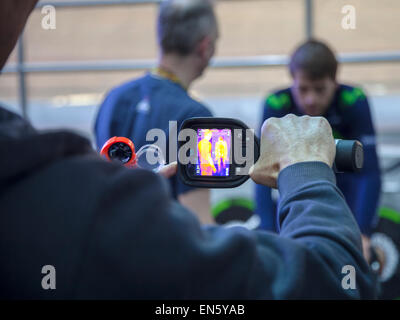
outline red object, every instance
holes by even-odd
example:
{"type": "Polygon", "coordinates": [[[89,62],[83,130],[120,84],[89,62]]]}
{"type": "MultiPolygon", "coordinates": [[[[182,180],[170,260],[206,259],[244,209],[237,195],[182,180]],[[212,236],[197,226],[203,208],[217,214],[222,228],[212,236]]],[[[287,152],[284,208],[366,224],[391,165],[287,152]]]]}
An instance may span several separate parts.
{"type": "Polygon", "coordinates": [[[137,159],[133,142],[129,139],[124,137],[112,137],[104,144],[100,152],[100,154],[110,161],[114,160],[110,154],[110,147],[112,152],[117,151],[124,154],[125,158],[129,158],[125,161],[119,160],[127,167],[135,167],[137,163],[137,159]],[[130,148],[127,150],[126,145],[130,148]],[[126,151],[130,151],[129,153],[126,151]]]}

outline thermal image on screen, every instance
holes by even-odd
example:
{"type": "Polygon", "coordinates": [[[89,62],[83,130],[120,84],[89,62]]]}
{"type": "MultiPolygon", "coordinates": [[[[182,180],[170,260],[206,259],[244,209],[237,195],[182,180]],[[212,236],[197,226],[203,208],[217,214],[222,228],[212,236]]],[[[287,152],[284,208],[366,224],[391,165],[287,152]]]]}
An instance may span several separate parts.
{"type": "Polygon", "coordinates": [[[198,163],[196,169],[196,175],[203,176],[219,176],[224,177],[229,176],[229,159],[231,147],[231,129],[198,129],[197,131],[198,163]]]}

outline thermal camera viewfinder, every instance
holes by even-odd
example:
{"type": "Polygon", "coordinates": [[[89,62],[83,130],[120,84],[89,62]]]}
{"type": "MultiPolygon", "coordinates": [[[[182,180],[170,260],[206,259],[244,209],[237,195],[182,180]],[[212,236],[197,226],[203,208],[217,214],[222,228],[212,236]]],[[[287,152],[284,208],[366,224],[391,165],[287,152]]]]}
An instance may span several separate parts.
{"type": "MultiPolygon", "coordinates": [[[[184,183],[190,186],[201,188],[231,188],[239,186],[249,179],[249,169],[258,159],[260,155],[260,141],[255,135],[253,130],[239,120],[228,118],[211,118],[191,118],[184,121],[180,129],[178,139],[178,175],[184,183]]],[[[355,140],[344,140],[336,139],[336,155],[333,169],[337,172],[357,172],[362,169],[364,159],[362,143],[355,140]]]]}
{"type": "Polygon", "coordinates": [[[213,188],[231,188],[239,186],[249,179],[249,169],[258,160],[260,147],[258,138],[254,135],[254,131],[241,121],[235,119],[225,118],[192,118],[185,120],[181,127],[178,138],[178,174],[185,184],[196,187],[213,188]]]}

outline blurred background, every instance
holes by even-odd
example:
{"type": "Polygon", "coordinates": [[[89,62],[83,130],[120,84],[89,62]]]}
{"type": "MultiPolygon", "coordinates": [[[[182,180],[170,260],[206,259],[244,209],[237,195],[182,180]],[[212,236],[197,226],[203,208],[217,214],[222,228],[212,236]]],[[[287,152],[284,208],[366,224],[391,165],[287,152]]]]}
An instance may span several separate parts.
{"type": "MultiPolygon", "coordinates": [[[[201,80],[197,81],[191,90],[192,95],[203,102],[218,116],[239,118],[255,129],[259,126],[263,101],[270,91],[290,85],[290,77],[285,65],[289,55],[300,42],[312,36],[325,41],[336,51],[342,63],[339,70],[339,81],[347,84],[361,86],[369,96],[378,142],[378,152],[383,173],[383,192],[381,203],[400,211],[400,0],[221,0],[216,2],[216,9],[220,27],[220,38],[215,59],[201,80]],[[356,10],[356,29],[343,29],[341,23],[344,16],[341,9],[346,5],[352,5],[356,10]]],[[[155,28],[158,1],[142,0],[109,1],[105,0],[40,1],[29,21],[24,33],[7,64],[0,79],[0,104],[25,116],[39,129],[67,128],[78,131],[93,140],[93,126],[96,112],[104,94],[114,86],[138,76],[155,66],[157,55],[155,28]],[[42,6],[53,5],[56,10],[56,29],[42,29],[42,6]]],[[[252,198],[253,184],[249,182],[236,190],[212,191],[213,202],[237,194],[252,198]]]]}

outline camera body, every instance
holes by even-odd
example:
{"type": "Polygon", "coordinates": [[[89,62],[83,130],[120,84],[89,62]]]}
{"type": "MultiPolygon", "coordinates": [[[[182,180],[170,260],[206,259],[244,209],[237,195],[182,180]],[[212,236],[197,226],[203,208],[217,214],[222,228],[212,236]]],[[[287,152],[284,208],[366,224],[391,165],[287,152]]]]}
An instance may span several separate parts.
{"type": "MultiPolygon", "coordinates": [[[[249,179],[249,169],[258,159],[260,155],[260,141],[255,135],[253,130],[239,120],[228,118],[190,118],[183,122],[178,139],[178,173],[181,180],[187,185],[199,188],[233,188],[239,186],[249,179]],[[189,137],[189,141],[183,137],[189,137]]],[[[333,169],[336,173],[347,172],[358,172],[362,169],[364,160],[363,145],[357,140],[344,140],[336,139],[336,154],[333,169]]]]}
{"type": "MultiPolygon", "coordinates": [[[[179,131],[177,146],[178,174],[181,180],[187,185],[199,188],[233,188],[241,185],[249,179],[249,170],[260,157],[260,141],[255,135],[253,130],[241,121],[235,119],[206,117],[208,118],[191,118],[184,121],[179,131]]],[[[138,167],[147,168],[157,172],[152,167],[140,165],[139,161],[140,155],[145,161],[149,157],[159,161],[162,157],[161,167],[164,163],[161,149],[154,145],[144,145],[136,154],[133,142],[124,137],[113,137],[106,142],[101,151],[102,155],[109,160],[116,160],[128,167],[138,167]]],[[[336,142],[336,154],[333,169],[336,173],[345,172],[357,172],[362,169],[364,159],[363,146],[358,140],[338,140],[336,142]]]]}

